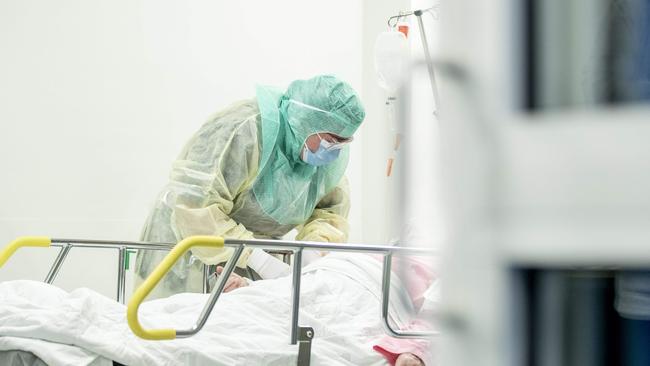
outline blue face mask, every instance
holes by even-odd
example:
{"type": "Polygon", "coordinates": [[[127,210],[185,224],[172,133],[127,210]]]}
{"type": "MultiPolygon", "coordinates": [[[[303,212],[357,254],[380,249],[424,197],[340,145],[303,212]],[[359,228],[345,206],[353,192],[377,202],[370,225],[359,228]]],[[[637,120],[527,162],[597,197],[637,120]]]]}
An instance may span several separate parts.
{"type": "Polygon", "coordinates": [[[306,145],[303,150],[302,156],[302,160],[311,165],[316,166],[321,166],[326,165],[332,162],[338,158],[341,151],[342,146],[338,146],[327,141],[323,139],[320,141],[320,145],[316,152],[312,152],[306,145]]]}

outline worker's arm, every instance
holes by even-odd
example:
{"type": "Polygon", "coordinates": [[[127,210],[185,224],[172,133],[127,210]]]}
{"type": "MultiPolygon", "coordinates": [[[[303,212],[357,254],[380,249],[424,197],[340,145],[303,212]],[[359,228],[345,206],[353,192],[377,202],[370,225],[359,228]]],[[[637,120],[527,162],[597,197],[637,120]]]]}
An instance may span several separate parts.
{"type": "MultiPolygon", "coordinates": [[[[299,227],[295,240],[304,241],[335,242],[346,242],[348,234],[347,216],[349,209],[348,181],[344,178],[341,183],[320,201],[312,214],[305,224],[299,227]]],[[[288,265],[258,248],[252,251],[249,264],[263,279],[268,279],[282,277],[290,274],[291,270],[288,265]]],[[[304,250],[302,256],[302,265],[304,266],[320,258],[323,253],[317,250],[304,250]]]]}
{"type": "Polygon", "coordinates": [[[298,228],[297,240],[327,242],[346,242],[348,238],[349,226],[347,219],[350,207],[349,192],[349,185],[347,180],[344,176],[340,183],[318,203],[312,214],[305,224],[298,228]]]}

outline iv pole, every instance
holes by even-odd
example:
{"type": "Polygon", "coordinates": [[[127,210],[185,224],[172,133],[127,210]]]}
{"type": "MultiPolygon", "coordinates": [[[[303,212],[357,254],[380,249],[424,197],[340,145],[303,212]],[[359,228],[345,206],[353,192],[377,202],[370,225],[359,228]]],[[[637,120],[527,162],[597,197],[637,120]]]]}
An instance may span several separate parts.
{"type": "MultiPolygon", "coordinates": [[[[435,109],[433,112],[434,116],[439,116],[440,107],[439,102],[439,97],[433,64],[433,62],[430,54],[428,42],[422,18],[423,14],[428,12],[435,17],[433,12],[437,10],[438,5],[429,8],[416,10],[407,12],[401,12],[397,15],[390,17],[387,22],[389,28],[394,28],[401,18],[405,18],[414,15],[417,17],[418,25],[423,46],[424,53],[432,92],[435,109]]],[[[400,145],[400,133],[396,132],[393,150],[390,157],[388,159],[386,176],[390,177],[391,176],[395,159],[395,154],[400,145]]],[[[385,104],[389,107],[390,120],[395,120],[393,103],[395,102],[395,97],[389,97],[385,104]]]]}
{"type": "Polygon", "coordinates": [[[433,65],[430,53],[427,39],[422,18],[423,13],[436,10],[437,6],[436,6],[425,9],[421,9],[410,12],[402,13],[398,15],[390,17],[388,21],[389,28],[394,26],[390,23],[394,19],[396,19],[396,23],[401,18],[413,15],[417,16],[418,25],[423,46],[424,53],[434,100],[436,108],[435,115],[437,115],[440,108],[439,103],[439,98],[433,65]]]}

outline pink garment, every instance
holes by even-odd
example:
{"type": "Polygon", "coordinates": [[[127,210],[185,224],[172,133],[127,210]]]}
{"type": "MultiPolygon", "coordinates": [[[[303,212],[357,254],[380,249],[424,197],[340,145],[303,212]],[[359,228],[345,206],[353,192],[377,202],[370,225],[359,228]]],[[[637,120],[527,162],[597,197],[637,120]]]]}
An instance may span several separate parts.
{"type": "MultiPolygon", "coordinates": [[[[379,352],[390,364],[394,366],[399,355],[403,353],[411,353],[421,359],[425,365],[430,364],[431,357],[430,346],[430,341],[423,339],[401,339],[388,336],[384,336],[377,344],[373,346],[373,350],[379,352]]],[[[420,322],[413,322],[404,330],[427,330],[431,327],[420,322]]]]}
{"type": "MultiPolygon", "coordinates": [[[[419,310],[423,303],[425,291],[430,287],[436,276],[431,265],[425,262],[420,258],[408,257],[394,257],[392,264],[392,271],[397,274],[405,285],[415,308],[419,310]]],[[[418,357],[423,361],[425,365],[430,363],[431,357],[430,346],[430,341],[422,339],[403,339],[386,336],[378,341],[372,348],[386,358],[390,365],[394,366],[399,355],[403,353],[411,353],[418,357]]],[[[414,321],[404,330],[429,330],[430,326],[421,321],[414,321]]],[[[374,258],[383,261],[383,256],[373,255],[374,258]]]]}

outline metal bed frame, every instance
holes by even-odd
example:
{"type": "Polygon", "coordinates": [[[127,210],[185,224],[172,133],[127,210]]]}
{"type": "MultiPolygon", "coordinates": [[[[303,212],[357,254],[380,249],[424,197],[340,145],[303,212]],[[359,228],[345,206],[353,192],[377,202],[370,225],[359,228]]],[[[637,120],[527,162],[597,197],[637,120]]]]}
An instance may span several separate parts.
{"type": "MultiPolygon", "coordinates": [[[[292,303],[290,337],[290,345],[298,344],[298,366],[306,366],[310,365],[311,342],[315,335],[312,327],[299,325],[299,318],[302,254],[304,249],[382,254],[383,258],[381,321],[386,333],[395,338],[427,338],[436,336],[440,333],[433,331],[403,331],[395,329],[390,325],[388,318],[392,255],[434,256],[438,253],[432,249],[337,243],[302,242],[281,240],[235,239],[226,239],[210,236],[194,236],[185,239],[177,244],[165,243],[71,239],[51,239],[47,237],[23,237],[15,240],[0,252],[0,267],[21,247],[61,247],[44,281],[51,284],[57,275],[70,250],[74,247],[118,250],[118,265],[117,302],[124,303],[125,297],[125,267],[128,250],[164,250],[170,252],[135,292],[129,302],[127,309],[127,320],[132,331],[141,338],[153,340],[184,338],[197,334],[205,324],[225,286],[226,280],[234,270],[235,265],[245,248],[261,248],[282,256],[287,263],[289,256],[293,257],[292,280],[292,303]],[[196,323],[189,329],[182,330],[168,329],[159,329],[149,330],[142,328],[138,320],[138,309],[141,303],[180,257],[194,246],[200,246],[217,248],[234,247],[233,255],[227,262],[213,289],[196,323]]],[[[208,265],[204,269],[203,288],[207,292],[208,265]]]]}

